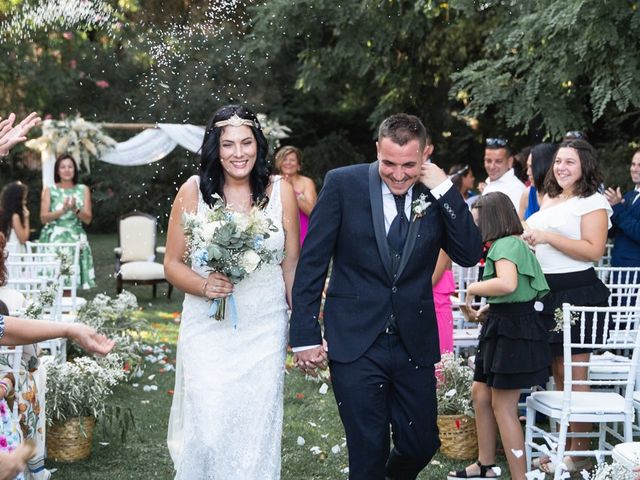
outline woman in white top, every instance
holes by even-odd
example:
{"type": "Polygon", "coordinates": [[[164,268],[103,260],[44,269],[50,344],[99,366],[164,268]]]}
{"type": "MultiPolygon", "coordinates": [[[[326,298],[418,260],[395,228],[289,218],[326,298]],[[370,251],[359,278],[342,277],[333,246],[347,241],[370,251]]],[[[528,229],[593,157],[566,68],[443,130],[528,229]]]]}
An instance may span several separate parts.
{"type": "Polygon", "coordinates": [[[30,227],[30,213],[26,205],[27,201],[28,188],[25,184],[19,181],[14,181],[5,186],[0,194],[0,232],[4,234],[7,239],[9,244],[13,246],[11,251],[18,251],[23,244],[29,239],[30,227]]]}
{"type": "MultiPolygon", "coordinates": [[[[608,306],[609,291],[596,275],[592,264],[601,258],[604,252],[612,210],[604,196],[596,191],[603,180],[598,164],[596,151],[588,142],[578,139],[561,142],[545,181],[545,194],[539,211],[528,218],[523,237],[534,249],[550,288],[550,293],[543,298],[544,307],[541,315],[551,330],[555,324],[554,313],[564,302],[584,306],[608,306]]],[[[552,369],[556,388],[562,390],[563,383],[562,333],[551,333],[550,338],[553,356],[552,369]]],[[[583,450],[589,448],[589,438],[571,438],[568,442],[567,450],[583,450]]],[[[590,350],[573,349],[572,354],[573,361],[588,361],[590,350]]],[[[585,466],[584,461],[575,461],[567,456],[563,461],[569,469],[578,471],[585,466]]],[[[578,367],[573,370],[574,379],[587,379],[587,367],[578,367]]],[[[570,426],[572,432],[591,431],[590,424],[574,423],[570,426]]],[[[543,471],[553,471],[554,466],[543,462],[540,466],[543,471]]],[[[572,338],[578,339],[578,325],[572,329],[572,338]]],[[[589,390],[589,386],[582,386],[580,390],[589,390]]],[[[592,327],[588,322],[588,336],[592,327]]]]}

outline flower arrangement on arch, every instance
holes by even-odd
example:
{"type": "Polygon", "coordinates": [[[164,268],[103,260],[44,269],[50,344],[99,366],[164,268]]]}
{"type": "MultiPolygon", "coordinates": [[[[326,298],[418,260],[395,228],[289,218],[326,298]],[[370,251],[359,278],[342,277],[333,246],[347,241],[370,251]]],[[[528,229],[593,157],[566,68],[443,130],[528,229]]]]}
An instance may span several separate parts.
{"type": "Polygon", "coordinates": [[[38,138],[27,141],[26,146],[39,152],[50,150],[57,156],[66,153],[71,155],[90,172],[90,157],[98,158],[107,151],[116,146],[117,142],[103,132],[99,124],[85,121],[79,114],[72,118],[59,120],[45,120],[42,124],[42,136],[38,138]]]}

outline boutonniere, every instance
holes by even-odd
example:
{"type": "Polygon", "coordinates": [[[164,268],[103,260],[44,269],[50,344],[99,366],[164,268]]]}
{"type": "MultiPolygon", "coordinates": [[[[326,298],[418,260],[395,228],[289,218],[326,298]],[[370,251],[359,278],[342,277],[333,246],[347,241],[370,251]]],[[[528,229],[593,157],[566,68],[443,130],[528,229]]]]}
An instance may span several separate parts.
{"type": "Polygon", "coordinates": [[[425,215],[426,211],[432,203],[426,200],[428,199],[424,193],[420,194],[418,198],[412,202],[413,221],[418,219],[425,215]]]}

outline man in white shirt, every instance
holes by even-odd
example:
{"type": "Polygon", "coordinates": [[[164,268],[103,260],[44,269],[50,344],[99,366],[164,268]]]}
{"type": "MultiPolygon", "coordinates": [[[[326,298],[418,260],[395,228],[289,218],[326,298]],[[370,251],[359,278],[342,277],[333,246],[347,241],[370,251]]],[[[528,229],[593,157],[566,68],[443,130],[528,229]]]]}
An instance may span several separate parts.
{"type": "Polygon", "coordinates": [[[507,141],[501,138],[487,138],[484,156],[484,166],[488,176],[485,187],[482,194],[499,191],[505,194],[509,197],[517,212],[522,194],[526,187],[515,175],[512,167],[513,163],[513,159],[507,141]]]}

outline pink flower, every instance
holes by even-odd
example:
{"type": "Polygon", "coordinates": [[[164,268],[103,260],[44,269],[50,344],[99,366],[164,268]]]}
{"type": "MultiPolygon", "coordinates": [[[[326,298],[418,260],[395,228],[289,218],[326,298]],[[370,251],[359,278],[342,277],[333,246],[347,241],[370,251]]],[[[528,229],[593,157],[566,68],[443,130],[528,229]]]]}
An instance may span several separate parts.
{"type": "Polygon", "coordinates": [[[50,114],[46,114],[44,117],[45,120],[48,120],[53,118],[54,117],[50,114]]]}
{"type": "Polygon", "coordinates": [[[7,441],[6,436],[0,436],[0,448],[6,448],[8,445],[7,441]]]}
{"type": "Polygon", "coordinates": [[[76,69],[77,65],[77,61],[75,59],[71,59],[69,63],[69,67],[72,69],[76,69]]]}
{"type": "Polygon", "coordinates": [[[73,37],[73,33],[68,31],[62,34],[63,38],[67,40],[71,40],[73,37]]]}
{"type": "Polygon", "coordinates": [[[1,404],[0,402],[0,415],[5,416],[7,412],[6,405],[3,401],[1,404]]]}
{"type": "Polygon", "coordinates": [[[106,88],[110,87],[110,85],[108,81],[104,80],[99,80],[95,82],[95,83],[98,88],[106,89],[106,88]]]}

